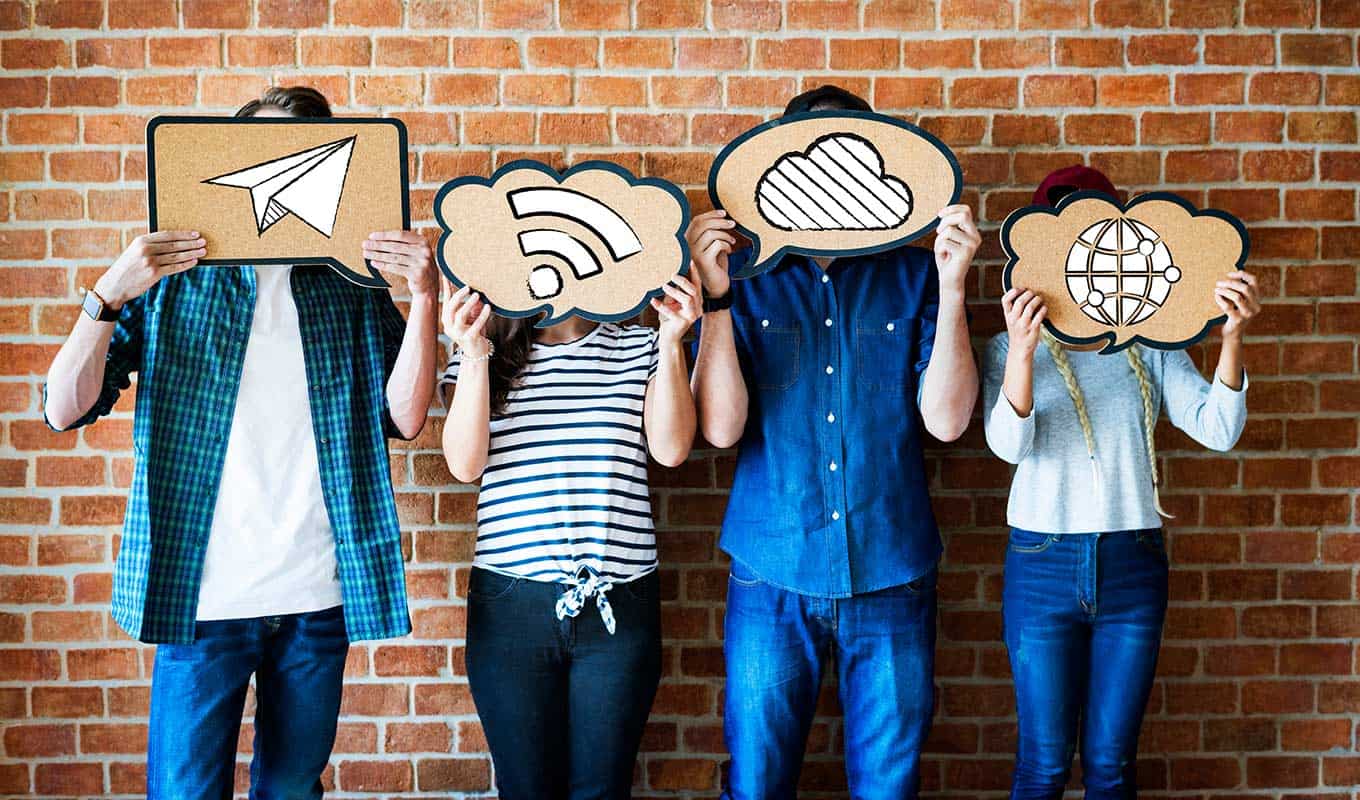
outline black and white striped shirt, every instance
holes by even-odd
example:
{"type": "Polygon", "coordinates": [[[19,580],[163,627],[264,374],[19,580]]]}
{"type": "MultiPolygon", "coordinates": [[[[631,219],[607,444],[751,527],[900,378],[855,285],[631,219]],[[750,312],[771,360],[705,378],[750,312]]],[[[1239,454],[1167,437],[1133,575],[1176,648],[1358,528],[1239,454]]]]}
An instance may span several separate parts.
{"type": "MultiPolygon", "coordinates": [[[[491,418],[488,461],[483,474],[478,503],[478,530],[474,566],[538,581],[577,583],[590,574],[607,583],[625,582],[655,570],[656,556],[647,473],[647,453],[643,427],[645,389],[657,365],[656,330],[605,323],[579,339],[562,344],[534,344],[518,385],[510,391],[504,415],[491,418]]],[[[440,383],[456,382],[460,358],[455,353],[440,383]]]]}

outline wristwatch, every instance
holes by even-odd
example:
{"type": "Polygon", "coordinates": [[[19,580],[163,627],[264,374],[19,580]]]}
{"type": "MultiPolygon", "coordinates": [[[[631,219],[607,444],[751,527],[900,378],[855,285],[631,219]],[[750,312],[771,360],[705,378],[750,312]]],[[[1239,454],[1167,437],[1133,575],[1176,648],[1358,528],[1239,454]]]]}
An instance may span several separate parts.
{"type": "Polygon", "coordinates": [[[101,322],[113,322],[118,320],[120,315],[120,309],[114,309],[109,307],[101,296],[92,289],[87,289],[84,294],[84,298],[81,305],[83,312],[93,320],[101,322]]]}
{"type": "Polygon", "coordinates": [[[722,296],[716,297],[710,297],[705,291],[702,307],[705,313],[709,312],[726,310],[731,308],[733,301],[733,291],[730,285],[727,291],[722,296]]]}

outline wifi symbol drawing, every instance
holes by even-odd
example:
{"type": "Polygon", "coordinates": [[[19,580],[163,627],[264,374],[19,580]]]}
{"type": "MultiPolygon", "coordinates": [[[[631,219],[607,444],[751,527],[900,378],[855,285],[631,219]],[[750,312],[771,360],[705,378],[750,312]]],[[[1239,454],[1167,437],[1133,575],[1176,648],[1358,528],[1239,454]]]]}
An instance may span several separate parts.
{"type": "MultiPolygon", "coordinates": [[[[612,263],[618,263],[643,251],[643,245],[635,231],[618,212],[591,196],[563,187],[531,187],[507,192],[506,197],[516,219],[551,217],[568,220],[588,230],[605,245],[612,263]]],[[[602,273],[604,269],[597,251],[570,233],[554,228],[534,228],[518,232],[519,248],[525,257],[552,256],[566,263],[577,280],[583,280],[602,273]]],[[[534,266],[529,274],[528,285],[531,296],[537,300],[549,299],[560,294],[565,286],[560,270],[551,262],[534,266]]]]}

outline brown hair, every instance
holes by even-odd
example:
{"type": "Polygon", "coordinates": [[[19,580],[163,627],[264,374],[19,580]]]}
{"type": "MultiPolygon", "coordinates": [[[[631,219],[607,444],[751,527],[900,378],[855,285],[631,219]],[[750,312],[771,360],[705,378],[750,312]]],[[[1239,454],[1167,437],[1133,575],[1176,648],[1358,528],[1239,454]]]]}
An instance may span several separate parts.
{"type": "Polygon", "coordinates": [[[486,327],[486,334],[494,348],[494,355],[490,361],[490,411],[493,416],[504,415],[509,392],[517,386],[521,374],[528,363],[532,346],[535,317],[508,318],[493,314],[486,327]]]}
{"type": "Polygon", "coordinates": [[[333,116],[329,103],[321,93],[313,88],[300,86],[275,86],[267,89],[260,98],[246,103],[236,112],[235,117],[253,117],[263,107],[276,107],[282,109],[299,118],[328,118],[333,116]]]}

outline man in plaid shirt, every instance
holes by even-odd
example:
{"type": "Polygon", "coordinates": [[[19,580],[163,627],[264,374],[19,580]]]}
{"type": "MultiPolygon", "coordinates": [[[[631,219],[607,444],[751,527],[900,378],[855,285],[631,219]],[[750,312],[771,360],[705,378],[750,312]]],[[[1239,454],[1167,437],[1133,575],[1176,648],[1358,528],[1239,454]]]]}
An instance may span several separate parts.
{"type": "MultiPolygon", "coordinates": [[[[134,371],[138,376],[134,429],[135,469],[114,580],[112,614],[121,627],[140,641],[156,643],[148,750],[149,798],[228,798],[233,792],[237,740],[248,684],[254,674],[257,700],[251,796],[320,798],[322,773],[333,745],[349,641],[400,636],[409,632],[399,528],[389,470],[386,436],[413,438],[423,426],[433,392],[438,283],[429,247],[417,233],[403,231],[373,233],[364,248],[374,267],[405,279],[413,299],[405,321],[387,293],[354,285],[325,266],[193,268],[207,251],[197,231],[165,231],[139,236],[97,282],[49,373],[44,408],[49,424],[60,431],[91,423],[109,412],[134,371]]],[[[331,116],[326,99],[311,89],[275,88],[237,113],[241,116],[331,116]]]]}

